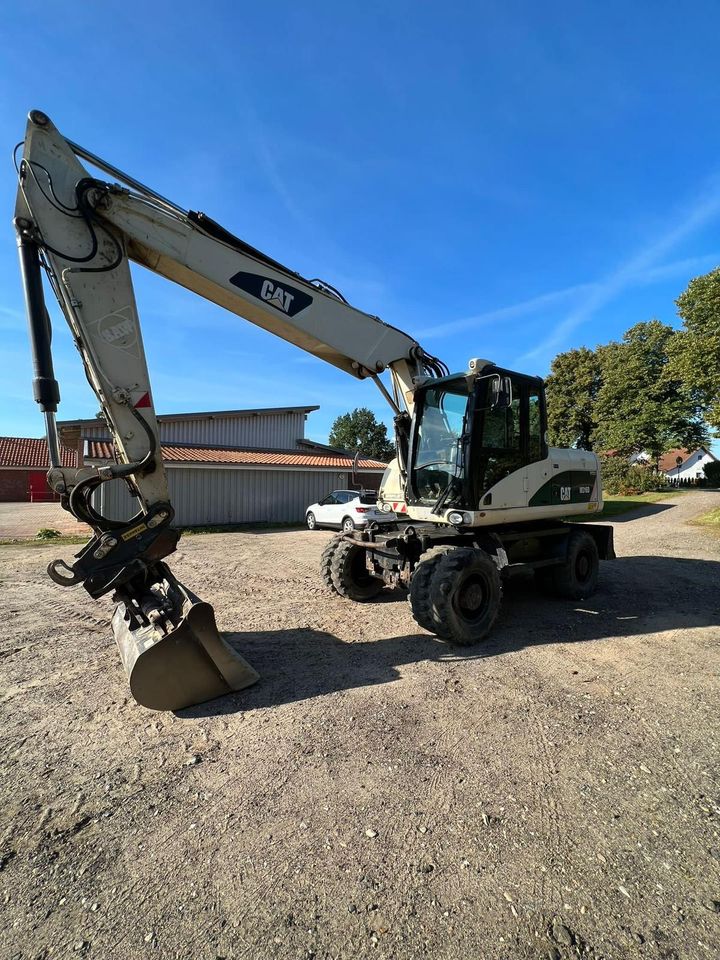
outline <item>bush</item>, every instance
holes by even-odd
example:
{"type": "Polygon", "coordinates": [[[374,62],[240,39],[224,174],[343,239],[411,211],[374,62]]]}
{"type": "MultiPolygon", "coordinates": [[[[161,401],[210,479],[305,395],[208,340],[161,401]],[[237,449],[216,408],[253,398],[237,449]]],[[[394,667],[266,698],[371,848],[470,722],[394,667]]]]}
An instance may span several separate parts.
{"type": "Polygon", "coordinates": [[[655,490],[662,484],[659,477],[649,466],[635,465],[630,465],[623,456],[600,456],[603,490],[610,494],[627,495],[633,495],[655,490]]]}
{"type": "Polygon", "coordinates": [[[720,486],[720,461],[710,461],[704,465],[703,469],[708,483],[712,486],[720,486]]]}
{"type": "Polygon", "coordinates": [[[36,535],[36,539],[45,540],[51,540],[62,537],[60,531],[54,529],[48,528],[41,528],[36,535]]]}

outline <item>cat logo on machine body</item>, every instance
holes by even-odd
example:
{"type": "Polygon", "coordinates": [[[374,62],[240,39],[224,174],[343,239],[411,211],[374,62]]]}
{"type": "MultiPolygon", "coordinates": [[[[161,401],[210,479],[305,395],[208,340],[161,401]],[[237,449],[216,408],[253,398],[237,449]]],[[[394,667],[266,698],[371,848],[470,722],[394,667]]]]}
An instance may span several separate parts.
{"type": "Polygon", "coordinates": [[[259,299],[288,316],[293,317],[312,303],[313,298],[303,291],[284,282],[280,282],[254,273],[239,272],[228,280],[233,285],[259,299]]]}

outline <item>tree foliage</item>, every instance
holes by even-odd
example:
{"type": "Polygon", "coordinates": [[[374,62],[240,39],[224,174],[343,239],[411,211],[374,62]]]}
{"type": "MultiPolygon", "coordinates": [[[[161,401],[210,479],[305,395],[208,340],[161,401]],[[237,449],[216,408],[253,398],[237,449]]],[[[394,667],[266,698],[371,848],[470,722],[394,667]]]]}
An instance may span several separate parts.
{"type": "Polygon", "coordinates": [[[683,321],[683,327],[675,336],[671,351],[671,368],[674,375],[682,380],[699,405],[705,408],[705,419],[713,428],[720,429],[720,267],[707,274],[691,280],[687,288],[676,301],[679,315],[683,321]]]}
{"type": "Polygon", "coordinates": [[[663,482],[657,473],[648,466],[642,465],[630,464],[626,457],[615,455],[600,455],[603,491],[610,494],[632,495],[657,489],[663,482]]]}
{"type": "Polygon", "coordinates": [[[602,349],[602,385],[598,392],[594,411],[597,421],[593,436],[596,448],[607,450],[613,449],[624,455],[645,450],[656,460],[671,447],[695,447],[707,440],[707,431],[695,399],[670,364],[670,352],[675,330],[657,320],[637,324],[626,332],[621,342],[611,343],[602,349]]]}
{"type": "Polygon", "coordinates": [[[387,463],[395,455],[394,446],[388,439],[386,425],[378,421],[370,409],[361,407],[337,417],[332,426],[329,437],[329,445],[353,453],[359,449],[363,454],[387,463]]]}
{"type": "Polygon", "coordinates": [[[550,374],[546,381],[549,442],[554,445],[592,450],[594,433],[597,426],[595,407],[598,393],[602,384],[602,367],[600,351],[594,351],[582,347],[559,354],[553,361],[550,374]]]}
{"type": "Polygon", "coordinates": [[[705,477],[712,486],[720,486],[720,461],[710,461],[705,463],[703,468],[705,477]]]}

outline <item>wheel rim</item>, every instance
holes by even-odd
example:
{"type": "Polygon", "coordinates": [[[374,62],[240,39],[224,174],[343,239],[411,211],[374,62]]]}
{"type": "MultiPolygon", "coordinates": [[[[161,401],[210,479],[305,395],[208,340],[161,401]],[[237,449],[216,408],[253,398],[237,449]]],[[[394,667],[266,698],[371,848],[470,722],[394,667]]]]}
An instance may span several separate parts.
{"type": "Polygon", "coordinates": [[[309,529],[314,529],[315,525],[315,520],[314,515],[311,513],[306,516],[306,522],[309,529]]]}
{"type": "Polygon", "coordinates": [[[343,524],[343,531],[346,533],[352,532],[354,529],[354,523],[350,520],[346,520],[343,524]]]}
{"type": "Polygon", "coordinates": [[[480,619],[486,610],[488,593],[485,578],[476,573],[472,573],[461,582],[456,593],[453,604],[458,614],[465,620],[471,623],[480,619]]]}
{"type": "Polygon", "coordinates": [[[591,575],[592,565],[589,553],[586,551],[581,551],[578,555],[575,562],[575,573],[578,581],[583,582],[587,581],[591,575]]]}

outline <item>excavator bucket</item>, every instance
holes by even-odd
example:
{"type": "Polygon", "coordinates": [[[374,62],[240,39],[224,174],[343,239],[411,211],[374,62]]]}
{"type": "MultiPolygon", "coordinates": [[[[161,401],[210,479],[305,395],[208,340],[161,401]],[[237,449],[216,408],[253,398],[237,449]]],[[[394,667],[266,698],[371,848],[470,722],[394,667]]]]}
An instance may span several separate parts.
{"type": "Polygon", "coordinates": [[[134,699],[141,705],[156,710],[176,710],[208,701],[252,685],[259,679],[259,674],[236,652],[227,644],[218,631],[212,606],[202,601],[175,580],[175,585],[182,598],[181,615],[167,633],[154,623],[133,627],[124,602],[117,605],[112,622],[113,631],[134,699]]]}

